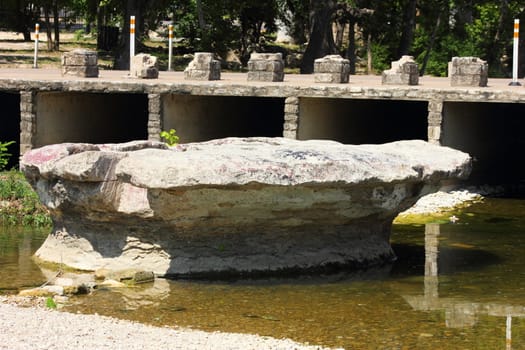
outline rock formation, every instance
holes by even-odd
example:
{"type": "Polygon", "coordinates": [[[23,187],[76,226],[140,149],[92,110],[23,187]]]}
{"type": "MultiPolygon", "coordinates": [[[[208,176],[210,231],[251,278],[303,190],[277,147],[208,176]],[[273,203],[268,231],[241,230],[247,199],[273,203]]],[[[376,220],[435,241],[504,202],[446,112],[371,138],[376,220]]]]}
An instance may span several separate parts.
{"type": "Polygon", "coordinates": [[[389,243],[391,223],[398,213],[414,204],[419,197],[438,188],[441,181],[466,177],[470,171],[470,159],[467,154],[421,141],[404,141],[381,145],[345,145],[331,141],[300,141],[281,138],[229,138],[206,142],[181,145],[171,148],[162,143],[146,141],[106,145],[80,144],[61,144],[47,146],[27,152],[22,159],[21,168],[51,212],[55,227],[36,255],[42,259],[86,270],[136,268],[154,271],[157,275],[194,275],[214,273],[276,272],[286,270],[323,268],[341,265],[361,267],[384,263],[395,257],[389,243]]]}

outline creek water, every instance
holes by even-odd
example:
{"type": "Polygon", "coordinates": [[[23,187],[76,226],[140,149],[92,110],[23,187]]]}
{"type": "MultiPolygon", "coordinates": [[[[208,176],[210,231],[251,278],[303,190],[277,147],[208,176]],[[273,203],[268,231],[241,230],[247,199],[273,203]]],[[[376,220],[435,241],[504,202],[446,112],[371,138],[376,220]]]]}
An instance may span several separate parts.
{"type": "MultiPolygon", "coordinates": [[[[359,273],[342,272],[324,276],[301,276],[293,278],[226,281],[172,281],[157,279],[155,283],[121,290],[99,290],[87,296],[73,297],[64,310],[74,312],[95,313],[157,325],[188,327],[213,331],[252,333],[276,337],[288,337],[300,342],[352,349],[525,349],[525,199],[487,199],[453,214],[460,219],[455,223],[444,221],[432,224],[393,225],[392,244],[399,259],[394,264],[359,273]]],[[[20,230],[0,230],[0,294],[43,283],[44,277],[29,257],[45,238],[45,233],[20,230]]]]}

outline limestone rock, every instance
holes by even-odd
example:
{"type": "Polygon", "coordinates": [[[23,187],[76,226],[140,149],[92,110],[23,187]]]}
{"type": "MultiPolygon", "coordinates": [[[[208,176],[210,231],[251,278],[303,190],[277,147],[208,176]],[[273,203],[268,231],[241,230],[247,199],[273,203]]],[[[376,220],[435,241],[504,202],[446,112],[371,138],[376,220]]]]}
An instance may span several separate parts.
{"type": "Polygon", "coordinates": [[[284,80],[284,62],[281,53],[252,53],[248,62],[248,70],[247,81],[258,81],[281,82],[284,80]]]}
{"type": "Polygon", "coordinates": [[[448,65],[448,73],[450,80],[451,86],[473,86],[486,87],[488,80],[488,66],[487,62],[476,57],[453,57],[452,61],[448,65]]]}
{"type": "Polygon", "coordinates": [[[391,223],[398,213],[412,206],[420,196],[438,189],[442,181],[466,177],[470,171],[470,159],[467,154],[421,141],[404,141],[381,145],[345,145],[331,141],[300,141],[281,138],[228,138],[164,149],[157,143],[143,141],[121,145],[62,144],[46,146],[26,153],[21,162],[21,168],[50,211],[54,222],[54,229],[37,253],[38,258],[68,265],[83,270],[136,268],[162,275],[183,275],[280,271],[288,269],[313,269],[336,265],[368,266],[391,260],[394,255],[389,243],[391,223]]]}
{"type": "Polygon", "coordinates": [[[338,55],[329,55],[322,58],[316,59],[314,62],[314,79],[316,83],[348,83],[349,79],[350,71],[350,64],[348,59],[345,59],[338,55]]]}
{"type": "Polygon", "coordinates": [[[220,80],[220,62],[214,58],[213,53],[203,52],[196,52],[194,58],[188,65],[184,71],[184,75],[185,79],[194,80],[220,80]]]}
{"type": "Polygon", "coordinates": [[[414,60],[412,56],[403,56],[400,60],[392,62],[391,69],[383,71],[382,76],[382,84],[389,85],[418,85],[419,79],[419,72],[417,63],[414,60]]]}
{"type": "Polygon", "coordinates": [[[154,79],[158,78],[159,74],[158,64],[157,57],[146,54],[141,53],[131,58],[131,67],[130,72],[132,77],[140,78],[145,79],[154,79]]]}
{"type": "Polygon", "coordinates": [[[99,73],[98,64],[98,56],[96,51],[94,51],[83,49],[74,49],[73,51],[67,52],[63,54],[61,59],[62,71],[62,75],[70,75],[82,77],[98,77],[99,73]]]}

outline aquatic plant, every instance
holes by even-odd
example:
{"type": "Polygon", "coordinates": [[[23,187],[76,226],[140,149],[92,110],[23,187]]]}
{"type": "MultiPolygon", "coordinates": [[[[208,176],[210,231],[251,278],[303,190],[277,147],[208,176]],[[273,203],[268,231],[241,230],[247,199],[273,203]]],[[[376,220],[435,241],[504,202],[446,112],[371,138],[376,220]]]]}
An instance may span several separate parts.
{"type": "Polygon", "coordinates": [[[176,135],[176,131],[175,129],[171,129],[168,131],[162,131],[160,134],[161,138],[164,139],[164,142],[171,146],[177,145],[179,141],[179,137],[176,135]]]}

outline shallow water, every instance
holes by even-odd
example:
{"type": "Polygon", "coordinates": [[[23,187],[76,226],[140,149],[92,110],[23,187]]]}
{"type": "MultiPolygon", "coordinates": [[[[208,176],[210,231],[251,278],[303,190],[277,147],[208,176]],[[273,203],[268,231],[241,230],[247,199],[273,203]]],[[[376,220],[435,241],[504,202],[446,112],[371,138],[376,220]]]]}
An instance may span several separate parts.
{"type": "MultiPolygon", "coordinates": [[[[459,222],[436,225],[394,225],[392,242],[399,259],[395,264],[363,273],[342,273],[325,276],[304,276],[293,279],[251,280],[218,282],[157,280],[154,284],[118,291],[99,290],[91,295],[73,298],[68,310],[109,315],[157,325],[184,326],[206,330],[251,333],[276,337],[288,337],[298,341],[354,349],[525,349],[525,200],[488,199],[456,214],[459,222]],[[508,319],[512,341],[506,345],[508,319]]],[[[26,256],[20,255],[9,266],[19,261],[24,268],[13,268],[0,272],[0,291],[5,291],[7,281],[13,289],[38,282],[43,278],[26,256]],[[33,276],[23,278],[16,273],[33,276]]],[[[25,254],[42,242],[39,236],[27,243],[27,237],[17,240],[15,251],[25,254]]],[[[7,262],[3,243],[0,243],[0,264],[7,262]]]]}

